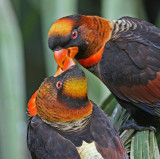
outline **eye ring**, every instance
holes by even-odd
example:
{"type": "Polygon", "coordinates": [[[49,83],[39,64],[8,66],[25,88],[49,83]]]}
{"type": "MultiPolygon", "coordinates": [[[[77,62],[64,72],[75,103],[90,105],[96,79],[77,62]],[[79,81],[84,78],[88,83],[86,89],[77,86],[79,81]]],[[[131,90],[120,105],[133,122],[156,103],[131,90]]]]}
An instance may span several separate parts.
{"type": "Polygon", "coordinates": [[[76,39],[78,35],[78,32],[75,30],[73,30],[71,35],[72,39],[76,39]]]}
{"type": "Polygon", "coordinates": [[[62,81],[58,81],[56,84],[56,88],[59,89],[62,87],[62,81]]]}

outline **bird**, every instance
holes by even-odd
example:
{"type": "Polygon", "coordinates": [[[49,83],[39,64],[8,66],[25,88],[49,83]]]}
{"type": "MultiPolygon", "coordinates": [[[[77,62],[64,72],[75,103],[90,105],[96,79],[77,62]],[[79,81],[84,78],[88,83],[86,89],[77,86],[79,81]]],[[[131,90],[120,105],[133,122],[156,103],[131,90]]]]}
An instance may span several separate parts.
{"type": "Polygon", "coordinates": [[[33,159],[100,159],[128,159],[127,153],[123,145],[117,132],[113,126],[108,116],[104,113],[102,109],[96,105],[93,101],[89,100],[87,94],[87,81],[84,73],[81,68],[77,66],[73,66],[59,75],[46,78],[44,80],[38,89],[31,98],[28,104],[28,111],[30,118],[28,126],[27,135],[27,142],[29,150],[33,159]]]}
{"type": "Polygon", "coordinates": [[[49,31],[48,36],[48,46],[54,53],[54,58],[58,65],[57,74],[65,71],[74,64],[74,58],[80,64],[100,79],[108,88],[121,106],[125,108],[131,115],[131,117],[135,120],[125,127],[126,129],[133,128],[137,130],[155,130],[154,128],[158,125],[160,114],[160,29],[148,22],[141,19],[130,17],[123,17],[117,20],[107,20],[102,17],[76,14],[61,18],[55,22],[54,22],[49,31]]]}

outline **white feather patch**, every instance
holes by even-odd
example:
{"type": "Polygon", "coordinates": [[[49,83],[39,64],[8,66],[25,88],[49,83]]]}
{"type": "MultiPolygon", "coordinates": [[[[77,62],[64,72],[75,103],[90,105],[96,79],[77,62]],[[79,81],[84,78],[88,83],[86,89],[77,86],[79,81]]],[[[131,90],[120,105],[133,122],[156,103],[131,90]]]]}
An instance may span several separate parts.
{"type": "Polygon", "coordinates": [[[87,142],[83,141],[82,146],[78,147],[77,148],[78,151],[81,158],[82,159],[103,159],[103,158],[99,152],[97,150],[95,144],[95,142],[89,143],[85,143],[87,142]]]}

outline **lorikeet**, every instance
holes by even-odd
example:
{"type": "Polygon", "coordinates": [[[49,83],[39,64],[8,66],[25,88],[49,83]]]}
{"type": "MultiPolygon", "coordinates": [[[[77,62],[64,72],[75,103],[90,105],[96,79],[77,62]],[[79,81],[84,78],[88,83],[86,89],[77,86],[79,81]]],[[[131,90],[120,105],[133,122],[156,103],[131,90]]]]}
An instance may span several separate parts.
{"type": "Polygon", "coordinates": [[[82,65],[102,80],[107,87],[108,87],[122,107],[127,109],[138,124],[145,127],[135,127],[141,130],[148,128],[153,128],[149,126],[155,126],[160,116],[160,29],[150,23],[137,18],[123,17],[118,20],[106,20],[100,17],[96,16],[72,15],[60,19],[54,23],[50,29],[48,36],[48,45],[54,52],[55,59],[59,66],[59,70],[66,70],[73,62],[73,57],[82,65]]]}
{"type": "Polygon", "coordinates": [[[28,110],[31,117],[28,127],[27,143],[33,159],[95,159],[126,159],[128,158],[124,147],[117,133],[106,114],[93,102],[88,99],[87,94],[87,81],[85,76],[82,70],[77,66],[72,67],[58,76],[46,78],[37,91],[33,96],[29,102],[28,106],[28,110]]]}

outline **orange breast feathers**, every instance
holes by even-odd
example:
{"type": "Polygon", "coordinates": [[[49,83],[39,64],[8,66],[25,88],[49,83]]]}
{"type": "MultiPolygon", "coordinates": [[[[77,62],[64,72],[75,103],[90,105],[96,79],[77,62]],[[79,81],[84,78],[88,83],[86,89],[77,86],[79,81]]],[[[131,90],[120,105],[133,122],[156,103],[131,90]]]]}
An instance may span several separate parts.
{"type": "Polygon", "coordinates": [[[36,103],[35,103],[37,91],[32,95],[32,96],[28,103],[28,113],[32,116],[36,115],[37,114],[37,110],[36,103]]]}

